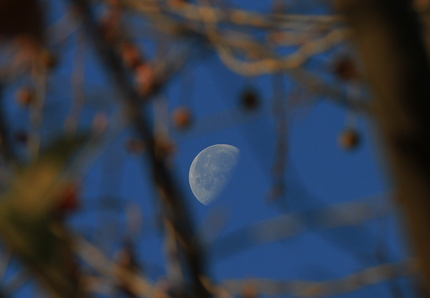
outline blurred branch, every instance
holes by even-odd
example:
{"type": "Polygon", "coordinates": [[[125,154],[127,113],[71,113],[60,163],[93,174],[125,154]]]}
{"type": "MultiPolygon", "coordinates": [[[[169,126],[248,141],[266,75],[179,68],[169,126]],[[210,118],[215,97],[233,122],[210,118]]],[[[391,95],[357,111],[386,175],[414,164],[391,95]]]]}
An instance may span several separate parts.
{"type": "Polygon", "coordinates": [[[342,25],[340,17],[327,15],[323,16],[313,15],[261,14],[232,9],[222,10],[213,7],[183,3],[181,5],[164,7],[153,1],[144,1],[127,0],[119,2],[124,6],[144,13],[159,30],[164,31],[165,26],[170,27],[170,32],[178,32],[178,28],[182,28],[206,37],[218,53],[222,61],[232,70],[244,76],[254,76],[299,67],[312,56],[325,51],[348,39],[350,31],[348,28],[336,28],[336,26],[342,25]],[[321,36],[324,31],[327,31],[322,37],[302,38],[301,43],[297,44],[299,49],[284,57],[280,57],[265,46],[262,46],[260,41],[245,33],[224,29],[218,33],[216,30],[206,31],[209,23],[211,28],[216,28],[217,24],[225,21],[242,26],[250,25],[256,28],[262,26],[266,29],[286,29],[285,26],[300,32],[301,30],[315,32],[314,36],[321,36]],[[232,48],[236,48],[246,53],[248,57],[263,56],[255,61],[243,61],[234,56],[232,48]],[[200,21],[202,26],[188,25],[183,21],[170,17],[169,13],[178,13],[189,21],[200,21]],[[308,25],[314,23],[314,27],[308,25]]]}
{"type": "MultiPolygon", "coordinates": [[[[265,14],[237,9],[221,9],[213,7],[202,7],[199,5],[183,2],[177,5],[171,4],[161,4],[160,2],[149,0],[121,0],[120,4],[127,8],[139,11],[149,16],[164,13],[183,17],[183,18],[201,22],[228,23],[241,26],[249,26],[266,29],[275,28],[294,28],[301,27],[305,24],[316,24],[322,26],[332,26],[338,24],[344,20],[341,15],[309,15],[287,14],[265,14]]],[[[97,0],[105,2],[107,0],[97,0]]]]}
{"type": "Polygon", "coordinates": [[[99,32],[99,28],[89,7],[87,1],[81,0],[72,0],[71,2],[77,10],[87,33],[93,42],[97,53],[99,57],[123,95],[123,102],[128,118],[134,126],[136,131],[149,148],[149,157],[152,167],[152,171],[154,182],[162,203],[162,209],[165,219],[170,222],[174,230],[174,235],[180,247],[180,253],[183,258],[190,285],[183,285],[184,289],[179,289],[179,296],[182,291],[188,292],[188,297],[209,297],[211,296],[206,287],[202,282],[205,275],[204,270],[203,256],[196,238],[190,215],[180,194],[178,187],[174,184],[172,176],[167,167],[164,154],[157,149],[155,138],[151,131],[150,126],[141,111],[141,104],[144,100],[131,85],[129,81],[129,77],[122,64],[121,60],[112,47],[103,37],[99,32]]]}
{"type": "Polygon", "coordinates": [[[56,207],[66,185],[66,179],[62,176],[64,168],[85,140],[85,136],[77,139],[61,139],[54,143],[38,160],[15,174],[14,181],[6,193],[2,195],[0,202],[0,233],[6,247],[20,258],[26,266],[54,297],[87,297],[79,283],[78,273],[70,249],[70,240],[66,229],[62,222],[55,219],[56,207]]]}
{"type": "MultiPolygon", "coordinates": [[[[340,29],[334,29],[326,34],[324,37],[311,41],[306,42],[305,44],[299,47],[299,50],[285,57],[277,59],[270,57],[265,57],[256,61],[248,61],[240,60],[235,57],[231,49],[225,45],[217,43],[215,47],[222,61],[232,70],[242,75],[249,76],[253,76],[271,73],[275,73],[280,71],[299,67],[305,63],[309,58],[317,54],[321,53],[346,40],[349,34],[349,29],[342,28],[340,29]]],[[[276,57],[278,55],[272,55],[276,57]]]]}
{"type": "Polygon", "coordinates": [[[340,91],[315,76],[299,68],[312,57],[333,48],[349,39],[351,31],[343,24],[343,18],[337,15],[302,15],[280,14],[263,14],[234,9],[220,9],[205,5],[198,5],[182,2],[177,5],[166,5],[156,1],[124,0],[119,2],[122,7],[135,11],[141,12],[153,27],[157,30],[177,37],[188,38],[193,36],[200,37],[202,41],[210,43],[218,54],[222,62],[231,70],[243,76],[255,76],[284,71],[295,80],[313,93],[320,94],[330,100],[352,108],[360,112],[368,110],[366,103],[357,100],[345,101],[339,100],[344,97],[340,91]],[[264,28],[270,33],[269,29],[285,31],[276,33],[278,37],[270,43],[276,46],[272,50],[267,47],[267,41],[263,42],[251,34],[236,30],[227,29],[223,25],[222,30],[216,26],[224,22],[236,25],[243,29],[248,26],[254,28],[264,28]],[[282,56],[275,49],[291,45],[289,54],[282,56]]]}
{"type": "MultiPolygon", "coordinates": [[[[263,14],[234,9],[218,9],[214,7],[184,3],[176,6],[172,5],[166,7],[154,1],[145,1],[125,0],[120,2],[124,7],[138,11],[143,12],[157,29],[164,32],[166,26],[171,28],[170,32],[178,34],[178,27],[206,37],[213,45],[226,65],[234,71],[246,76],[252,76],[277,72],[281,70],[298,67],[305,61],[316,54],[323,52],[348,39],[350,35],[350,29],[343,27],[343,18],[336,15],[302,15],[280,14],[263,14]],[[294,39],[293,45],[297,45],[299,49],[284,57],[280,57],[261,43],[261,41],[246,33],[223,28],[222,31],[211,30],[210,34],[206,31],[208,23],[213,28],[223,22],[239,25],[241,28],[248,25],[257,28],[261,26],[265,29],[290,30],[285,32],[285,38],[278,38],[280,41],[273,42],[276,46],[287,45],[294,39]],[[239,49],[251,57],[263,56],[260,60],[245,62],[233,56],[232,48],[239,49]],[[170,16],[172,14],[180,14],[184,19],[176,19],[170,16]],[[201,22],[200,27],[194,23],[185,23],[184,20],[201,22]],[[313,35],[308,34],[313,31],[313,35]],[[306,38],[302,35],[306,33],[306,38]]],[[[278,32],[278,36],[283,35],[278,32]]]]}
{"type": "MultiPolygon", "coordinates": [[[[35,275],[50,293],[54,297],[68,297],[72,298],[79,297],[87,297],[78,284],[78,280],[68,272],[70,259],[67,258],[67,252],[70,246],[62,238],[58,238],[50,233],[52,231],[46,231],[47,227],[39,227],[30,231],[34,237],[39,239],[39,241],[44,241],[44,252],[48,251],[54,255],[49,256],[50,260],[40,256],[40,247],[34,248],[29,235],[23,233],[23,229],[31,230],[27,227],[19,227],[10,223],[3,219],[2,221],[0,233],[7,243],[11,250],[15,252],[26,265],[30,269],[35,273],[35,275]],[[55,264],[51,263],[54,259],[55,264]]],[[[2,206],[2,212],[6,209],[2,206]]],[[[5,219],[7,216],[3,214],[5,219]]],[[[36,244],[41,246],[41,243],[36,244]]]]}
{"type": "Polygon", "coordinates": [[[288,214],[256,223],[250,226],[222,237],[213,243],[213,256],[215,259],[220,258],[225,258],[254,246],[269,243],[296,236],[310,229],[320,230],[323,229],[330,229],[348,226],[358,225],[364,222],[390,214],[392,212],[390,206],[378,206],[374,203],[358,202],[356,201],[313,211],[306,211],[294,214],[288,214]],[[375,210],[381,210],[376,213],[375,210]]]}
{"type": "MultiPolygon", "coordinates": [[[[122,267],[117,265],[108,258],[99,250],[93,245],[81,238],[75,238],[75,252],[81,259],[87,263],[100,274],[105,277],[114,284],[119,284],[125,281],[130,285],[130,289],[135,295],[152,297],[155,290],[153,286],[141,276],[137,275],[122,267]]],[[[163,295],[159,298],[164,298],[168,296],[163,295]]]]}
{"type": "Polygon", "coordinates": [[[256,289],[257,293],[264,295],[279,296],[283,296],[290,295],[296,297],[325,297],[339,295],[349,293],[365,287],[386,281],[398,277],[411,275],[416,273],[417,269],[415,260],[407,260],[399,263],[378,265],[374,267],[370,267],[363,270],[340,279],[320,282],[302,281],[278,281],[266,279],[227,280],[221,283],[221,287],[232,294],[240,294],[246,286],[251,285],[256,289]]]}
{"type": "Polygon", "coordinates": [[[417,16],[413,11],[410,0],[338,0],[336,3],[349,22],[353,31],[353,37],[357,45],[374,98],[373,104],[375,121],[379,127],[381,139],[386,154],[392,181],[396,192],[395,196],[409,231],[408,236],[412,242],[417,257],[418,265],[428,292],[430,293],[430,240],[428,233],[430,226],[430,116],[430,89],[428,88],[430,80],[430,65],[417,16]]]}

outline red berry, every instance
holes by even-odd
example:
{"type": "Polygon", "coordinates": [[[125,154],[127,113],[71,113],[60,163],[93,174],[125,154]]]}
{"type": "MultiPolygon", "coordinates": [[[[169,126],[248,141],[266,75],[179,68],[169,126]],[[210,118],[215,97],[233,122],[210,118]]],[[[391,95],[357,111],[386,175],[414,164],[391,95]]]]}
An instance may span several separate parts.
{"type": "Polygon", "coordinates": [[[192,118],[191,111],[186,107],[178,107],[173,113],[172,118],[174,126],[179,129],[184,129],[188,128],[191,124],[192,122],[192,118]]]}

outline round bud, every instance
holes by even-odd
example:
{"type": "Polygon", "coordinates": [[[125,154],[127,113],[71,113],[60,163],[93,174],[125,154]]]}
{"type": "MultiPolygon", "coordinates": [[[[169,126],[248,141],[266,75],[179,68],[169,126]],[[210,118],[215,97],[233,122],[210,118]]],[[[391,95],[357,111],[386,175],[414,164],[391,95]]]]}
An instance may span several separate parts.
{"type": "Polygon", "coordinates": [[[342,149],[347,150],[352,150],[357,148],[360,143],[360,137],[358,132],[354,129],[349,128],[345,130],[340,134],[339,139],[339,144],[342,149]]]}
{"type": "Polygon", "coordinates": [[[174,126],[178,129],[183,130],[189,128],[192,122],[192,115],[190,110],[186,107],[179,107],[173,112],[172,119],[174,126]]]}
{"type": "Polygon", "coordinates": [[[246,110],[254,110],[258,108],[259,104],[259,97],[257,91],[252,88],[247,88],[241,93],[240,98],[240,103],[242,107],[246,110]]]}

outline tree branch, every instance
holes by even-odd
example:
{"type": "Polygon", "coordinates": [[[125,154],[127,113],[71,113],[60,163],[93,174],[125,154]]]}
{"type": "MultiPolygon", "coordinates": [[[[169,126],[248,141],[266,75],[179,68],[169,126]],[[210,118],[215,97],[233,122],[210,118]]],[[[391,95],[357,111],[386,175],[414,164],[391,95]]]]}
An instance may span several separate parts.
{"type": "Polygon", "coordinates": [[[146,119],[141,111],[141,104],[145,101],[130,84],[129,77],[123,66],[120,58],[98,30],[98,26],[86,0],[70,0],[77,10],[88,35],[93,42],[96,52],[122,94],[123,102],[128,118],[132,122],[137,133],[144,140],[148,147],[149,151],[149,157],[152,167],[153,179],[160,198],[161,198],[163,215],[174,229],[174,236],[180,247],[180,251],[187,269],[186,271],[190,285],[184,285],[184,289],[178,289],[177,296],[184,295],[188,297],[210,297],[211,295],[202,281],[205,277],[203,256],[200,245],[195,237],[194,228],[191,221],[191,217],[170,172],[167,168],[164,156],[157,150],[155,138],[146,119]]]}
{"type": "Polygon", "coordinates": [[[430,240],[428,233],[430,226],[430,90],[430,67],[417,19],[413,11],[409,0],[337,0],[337,6],[345,15],[353,30],[353,36],[357,44],[374,97],[375,121],[380,131],[384,151],[386,151],[390,174],[395,187],[397,201],[403,214],[409,232],[407,236],[410,238],[418,258],[418,265],[427,288],[430,292],[430,240]]]}

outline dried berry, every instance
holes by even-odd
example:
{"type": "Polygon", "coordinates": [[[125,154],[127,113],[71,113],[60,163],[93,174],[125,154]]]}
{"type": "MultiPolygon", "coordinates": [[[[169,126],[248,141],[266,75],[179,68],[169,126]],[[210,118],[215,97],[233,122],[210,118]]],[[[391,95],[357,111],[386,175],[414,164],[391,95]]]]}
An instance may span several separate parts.
{"type": "Polygon", "coordinates": [[[173,112],[172,119],[174,125],[177,129],[181,129],[182,130],[187,128],[191,125],[192,121],[192,115],[190,109],[186,107],[179,107],[173,112]]]}
{"type": "Polygon", "coordinates": [[[348,128],[341,133],[339,137],[339,143],[341,147],[345,150],[352,150],[357,148],[360,142],[360,137],[358,132],[354,129],[348,128]]]}
{"type": "Polygon", "coordinates": [[[259,104],[259,97],[257,91],[252,88],[247,88],[241,93],[240,98],[240,103],[242,107],[246,110],[254,110],[258,108],[259,104]]]}

